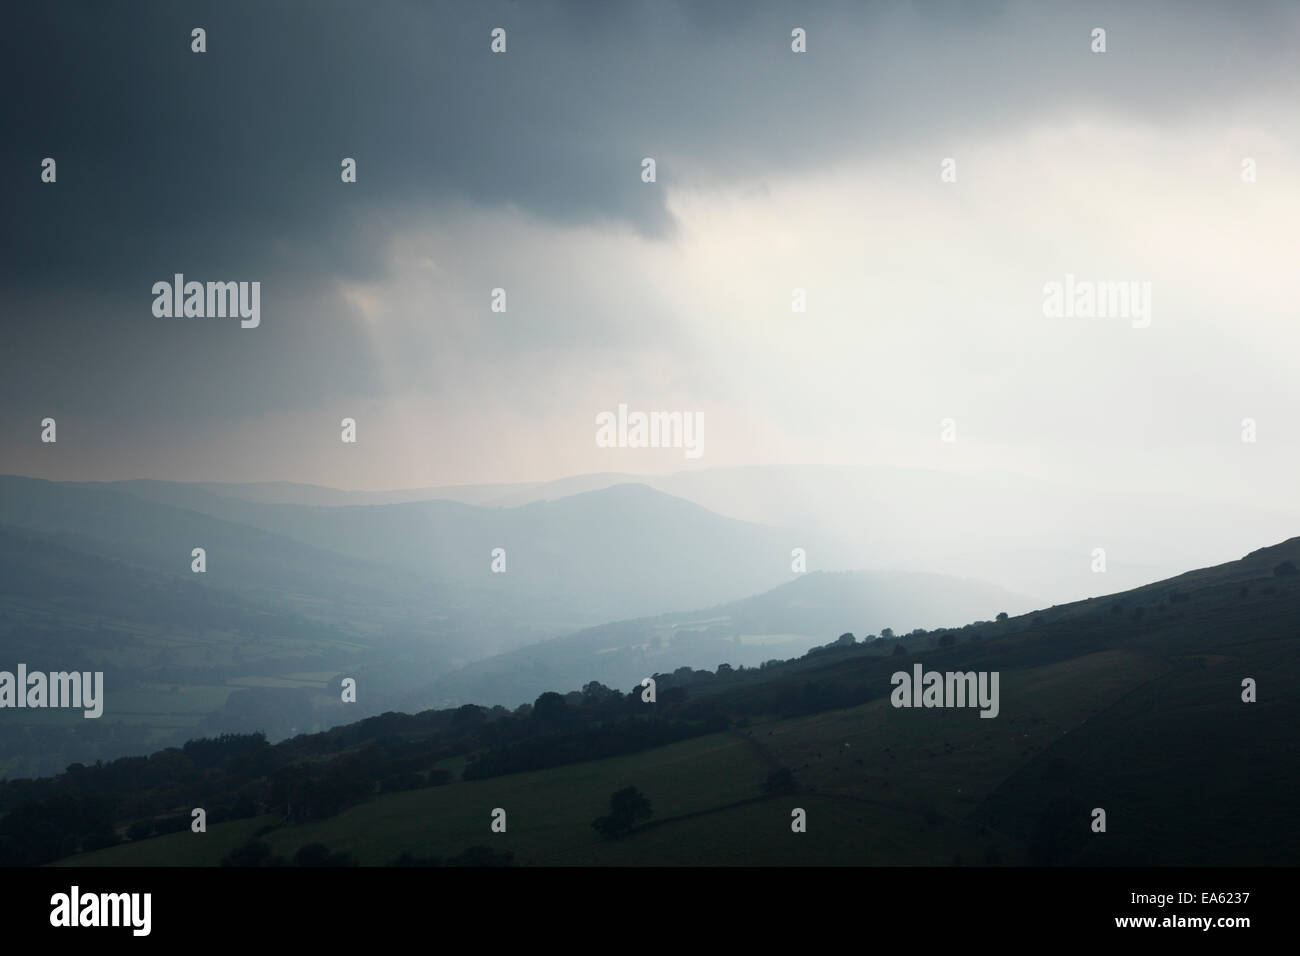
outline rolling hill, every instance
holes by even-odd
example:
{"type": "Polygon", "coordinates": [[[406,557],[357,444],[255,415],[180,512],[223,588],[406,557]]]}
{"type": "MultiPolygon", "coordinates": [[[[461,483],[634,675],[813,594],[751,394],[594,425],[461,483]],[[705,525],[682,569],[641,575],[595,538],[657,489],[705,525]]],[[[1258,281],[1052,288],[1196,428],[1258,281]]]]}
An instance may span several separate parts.
{"type": "Polygon", "coordinates": [[[410,716],[392,714],[274,746],[245,741],[215,742],[124,766],[0,788],[1,827],[11,854],[23,849],[9,820],[31,822],[92,785],[109,805],[70,855],[47,848],[75,865],[193,865],[315,858],[323,843],[339,862],[495,860],[522,864],[1289,865],[1300,856],[1300,841],[1287,816],[1300,794],[1300,537],[1232,561],[1136,589],[1000,620],[866,644],[832,644],[786,663],[728,672],[659,674],[657,703],[602,687],[544,696],[520,713],[469,707],[410,716]],[[999,715],[987,720],[971,708],[898,708],[890,705],[891,675],[914,664],[940,671],[997,671],[1001,678],[999,715]],[[591,825],[614,792],[631,784],[648,797],[653,815],[620,838],[599,837],[591,825]],[[222,806],[203,835],[161,825],[204,803],[222,806]],[[285,813],[296,780],[324,795],[316,810],[285,813]],[[509,815],[506,833],[491,832],[492,813],[500,807],[509,815]],[[794,810],[806,813],[806,833],[790,829],[794,810]],[[1106,812],[1105,832],[1092,829],[1097,808],[1106,812]],[[1247,702],[1246,679],[1257,682],[1257,699],[1247,702]],[[129,787],[152,776],[169,784],[129,787]]]}
{"type": "Polygon", "coordinates": [[[801,533],[831,549],[836,558],[817,562],[824,569],[876,568],[978,578],[1052,604],[1107,590],[1123,590],[1175,575],[1188,566],[1213,563],[1223,555],[1239,553],[1300,521],[1300,508],[1264,504],[1251,496],[1207,498],[1172,491],[1076,486],[1010,473],[876,466],[786,465],[692,469],[668,475],[586,474],[545,482],[451,486],[380,492],[341,491],[287,483],[178,485],[158,482],[119,482],[109,486],[148,496],[191,494],[197,489],[222,498],[286,504],[355,505],[441,500],[508,510],[625,484],[641,484],[734,520],[799,529],[801,533]],[[1107,577],[1098,580],[1091,570],[1091,552],[1099,546],[1107,550],[1107,577]],[[1187,515],[1214,515],[1214,522],[1188,522],[1187,515]]]}
{"type": "Polygon", "coordinates": [[[338,507],[260,504],[215,495],[204,487],[156,482],[75,484],[0,476],[0,644],[13,664],[103,670],[114,688],[107,714],[91,724],[71,723],[65,714],[26,709],[6,716],[15,733],[0,743],[0,775],[50,774],[72,762],[109,759],[179,742],[188,734],[262,730],[273,738],[332,726],[339,708],[339,679],[350,675],[363,688],[351,718],[393,709],[440,674],[527,644],[628,613],[658,613],[753,593],[789,579],[789,541],[812,546],[805,536],[726,519],[641,486],[625,486],[514,509],[480,508],[444,501],[338,507]],[[506,548],[506,573],[492,573],[491,556],[494,547],[506,548]],[[206,571],[192,571],[192,550],[206,551],[206,571]]]}
{"type": "Polygon", "coordinates": [[[759,595],[696,611],[609,623],[562,638],[553,639],[476,662],[437,678],[430,687],[402,700],[404,710],[468,703],[515,706],[551,688],[570,686],[575,674],[615,686],[628,686],[654,671],[666,667],[715,668],[721,664],[754,667],[774,658],[796,657],[850,626],[864,637],[894,626],[901,634],[920,628],[950,626],[1032,606],[1028,599],[982,582],[945,576],[891,571],[813,572],[759,595]]]}
{"type": "MultiPolygon", "coordinates": [[[[268,504],[217,495],[200,486],[160,482],[127,482],[106,486],[68,487],[37,483],[53,504],[24,525],[46,529],[60,495],[97,494],[130,499],[135,513],[152,506],[173,509],[159,520],[173,524],[175,510],[205,515],[436,583],[451,602],[473,606],[476,601],[516,609],[519,621],[528,621],[535,639],[618,618],[661,613],[746,597],[790,580],[792,548],[806,549],[810,568],[845,568],[843,551],[820,536],[727,518],[643,485],[627,484],[507,508],[474,506],[444,499],[381,505],[310,505],[268,504]],[[492,551],[505,549],[506,573],[491,573],[492,551]]],[[[12,510],[0,513],[0,523],[27,507],[17,502],[12,510]]]]}

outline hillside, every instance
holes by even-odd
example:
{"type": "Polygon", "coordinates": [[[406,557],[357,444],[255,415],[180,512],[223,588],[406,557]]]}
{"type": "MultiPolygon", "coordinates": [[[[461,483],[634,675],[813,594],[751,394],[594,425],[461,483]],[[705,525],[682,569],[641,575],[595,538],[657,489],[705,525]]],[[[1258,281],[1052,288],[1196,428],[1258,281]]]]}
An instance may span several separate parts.
{"type": "Polygon", "coordinates": [[[900,633],[941,626],[952,626],[1031,606],[1029,599],[979,581],[944,576],[891,571],[812,572],[762,594],[697,611],[615,622],[499,655],[446,674],[402,702],[405,710],[470,703],[514,706],[552,688],[570,686],[575,675],[615,686],[630,686],[656,669],[714,669],[721,664],[754,667],[770,660],[796,657],[825,642],[827,635],[853,629],[865,637],[892,627],[900,633]]]}
{"type": "MultiPolygon", "coordinates": [[[[162,482],[126,482],[109,485],[68,486],[22,479],[0,479],[49,505],[23,519],[28,504],[18,499],[0,518],[40,530],[72,526],[75,516],[61,498],[99,495],[100,513],[124,499],[135,523],[148,527],[177,522],[176,514],[204,515],[436,584],[449,605],[506,609],[538,639],[624,617],[665,613],[749,596],[790,580],[791,549],[802,546],[809,555],[809,569],[847,567],[844,552],[821,535],[726,518],[694,504],[638,484],[624,484],[506,508],[475,506],[445,499],[378,505],[320,505],[268,504],[214,494],[202,486],[162,482]],[[506,551],[506,572],[491,573],[492,552],[498,547],[506,551]],[[151,519],[150,507],[165,509],[151,519]]],[[[105,521],[88,512],[86,525],[93,528],[105,521]]],[[[480,656],[498,652],[499,646],[484,649],[480,656]]]]}
{"type": "Polygon", "coordinates": [[[337,862],[392,863],[400,856],[538,864],[795,863],[916,864],[1287,864],[1296,861],[1300,840],[1284,815],[1300,796],[1300,573],[1300,538],[1143,588],[989,623],[864,645],[841,643],[762,670],[660,675],[657,703],[592,685],[582,693],[544,695],[519,713],[470,707],[411,716],[389,715],[272,747],[250,740],[215,741],[133,763],[0,788],[0,833],[13,855],[33,823],[93,790],[103,803],[74,843],[101,848],[66,859],[84,865],[217,864],[223,859],[292,858],[311,844],[324,844],[337,862]],[[999,715],[985,720],[975,710],[894,708],[889,675],[916,663],[933,670],[997,671],[1001,678],[999,715]],[[601,838],[590,825],[614,791],[632,784],[650,800],[653,815],[620,839],[601,838]],[[210,832],[196,835],[183,828],[189,807],[210,805],[210,832]],[[788,821],[795,806],[807,811],[807,833],[793,834],[788,821]],[[508,812],[507,833],[488,829],[495,808],[508,812]],[[1093,807],[1107,811],[1106,833],[1089,829],[1093,807]],[[1258,681],[1258,702],[1242,702],[1242,680],[1258,681]]]}
{"type": "Polygon", "coordinates": [[[0,742],[0,777],[53,773],[75,761],[93,762],[182,742],[185,734],[263,730],[273,739],[333,725],[342,676],[354,677],[362,688],[352,719],[397,708],[443,673],[531,643],[630,613],[660,613],[750,594],[788,580],[791,540],[812,550],[812,567],[828,555],[805,536],[714,516],[695,505],[633,485],[513,509],[479,508],[448,501],[356,506],[263,505],[214,494],[210,487],[162,482],[62,483],[0,475],[0,636],[11,663],[103,670],[113,689],[112,704],[98,722],[75,723],[64,713],[28,709],[6,715],[13,733],[0,742]],[[492,573],[492,551],[505,548],[506,573],[492,573]],[[192,572],[192,550],[206,550],[206,571],[192,572]],[[701,547],[679,547],[688,538],[701,547]]]}

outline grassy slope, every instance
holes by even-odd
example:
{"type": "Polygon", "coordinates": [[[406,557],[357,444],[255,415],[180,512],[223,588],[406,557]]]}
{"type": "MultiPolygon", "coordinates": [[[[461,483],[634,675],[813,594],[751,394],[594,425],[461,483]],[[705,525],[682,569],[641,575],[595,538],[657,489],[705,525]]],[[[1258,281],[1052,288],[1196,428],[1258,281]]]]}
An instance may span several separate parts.
{"type": "MultiPolygon", "coordinates": [[[[792,673],[814,678],[859,673],[878,675],[882,696],[859,706],[794,718],[755,720],[751,726],[624,757],[374,798],[329,820],[273,831],[267,838],[281,856],[314,841],[349,852],[364,865],[383,865],[402,853],[448,856],[476,843],[513,851],[519,864],[917,864],[980,863],[992,850],[1003,863],[1024,863],[1045,810],[1062,799],[1074,800],[1067,829],[1077,863],[1294,863],[1299,847],[1286,813],[1300,798],[1300,626],[1300,576],[1273,578],[1270,567],[1300,550],[1299,539],[1238,562],[1125,594],[1071,605],[990,626],[982,640],[944,649],[911,643],[908,655],[802,661],[792,673]],[[887,674],[916,660],[933,669],[998,669],[1001,673],[1001,716],[982,720],[976,710],[896,709],[889,707],[887,674]],[[601,841],[590,827],[612,792],[630,783],[640,787],[655,807],[651,824],[621,841],[601,841]],[[761,783],[776,766],[792,767],[802,790],[793,796],[762,797],[761,783]],[[1088,833],[1088,812],[1094,805],[1108,810],[1108,833],[1088,833]],[[808,810],[808,833],[792,834],[788,824],[792,806],[808,810]],[[508,812],[508,833],[490,833],[490,812],[500,806],[508,812]],[[1241,679],[1259,680],[1259,703],[1241,702],[1241,679]]],[[[266,819],[214,826],[207,835],[176,834],[70,858],[68,864],[215,863],[266,819]]]]}
{"type": "MultiPolygon", "coordinates": [[[[311,841],[348,851],[364,864],[386,864],[405,850],[420,855],[447,856],[476,843],[513,851],[522,864],[856,863],[947,864],[956,852],[974,861],[992,844],[1010,862],[1021,853],[1014,840],[984,833],[964,820],[976,802],[1061,733],[1160,670],[1157,664],[1120,652],[1111,652],[1004,676],[1003,700],[1017,694],[1028,710],[1011,720],[980,720],[974,711],[896,711],[881,699],[858,707],[792,719],[758,722],[746,730],[712,735],[636,755],[380,797],[316,823],[274,831],[268,838],[278,854],[289,855],[311,841]],[[600,841],[590,826],[612,791],[628,784],[639,786],[654,806],[653,825],[620,842],[600,841]],[[761,784],[773,767],[792,765],[807,791],[787,797],[762,798],[761,784]],[[809,811],[809,832],[798,836],[790,831],[790,809],[797,806],[809,811]],[[490,833],[490,813],[496,807],[507,809],[508,833],[490,833]],[[1091,687],[1087,695],[1060,694],[1062,684],[1083,680],[1091,687]]],[[[271,818],[217,825],[206,834],[175,834],[70,858],[66,863],[87,865],[212,864],[271,818]]]]}

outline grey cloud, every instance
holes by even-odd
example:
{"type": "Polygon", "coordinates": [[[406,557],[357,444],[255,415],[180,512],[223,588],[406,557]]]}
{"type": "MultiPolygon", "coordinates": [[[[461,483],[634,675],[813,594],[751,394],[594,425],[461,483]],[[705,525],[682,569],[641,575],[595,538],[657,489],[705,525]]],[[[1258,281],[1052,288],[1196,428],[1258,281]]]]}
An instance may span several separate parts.
{"type": "Polygon", "coordinates": [[[519,207],[556,223],[609,222],[665,239],[674,232],[661,189],[643,188],[637,176],[642,155],[658,158],[662,186],[820,163],[922,137],[955,137],[1084,105],[1136,111],[1161,120],[1296,79],[1294,49],[1300,17],[1294,5],[1090,5],[1086,12],[1038,4],[598,4],[576,3],[336,3],[104,4],[25,5],[4,34],[4,55],[12,74],[6,115],[4,281],[117,282],[135,289],[165,262],[224,273],[297,269],[364,276],[382,270],[378,249],[355,229],[359,211],[388,202],[400,214],[418,216],[448,197],[519,207]],[[60,161],[59,190],[42,190],[36,164],[47,154],[60,161]],[[349,192],[338,182],[338,162],[345,154],[360,160],[360,182],[349,192]],[[1087,53],[1088,30],[1106,25],[1112,50],[1104,59],[1087,53]],[[488,31],[499,24],[511,32],[507,56],[488,53],[488,31]],[[789,54],[789,28],[809,29],[809,55],[789,54]],[[189,28],[201,24],[208,30],[208,54],[189,52],[189,28]]]}
{"type": "MultiPolygon", "coordinates": [[[[552,228],[595,225],[669,243],[676,232],[665,198],[678,185],[727,184],[922,143],[951,146],[1007,128],[1085,109],[1118,111],[1162,123],[1293,93],[1300,8],[1291,3],[1056,6],[1040,3],[642,3],[27,3],[9,12],[0,43],[6,81],[0,166],[0,291],[6,347],[0,358],[0,380],[17,418],[60,401],[86,414],[131,414],[176,421],[248,417],[265,408],[319,405],[335,394],[374,395],[385,388],[364,331],[326,302],[325,279],[383,279],[388,236],[467,206],[521,210],[552,228]],[[288,317],[251,334],[217,325],[177,337],[146,320],[152,282],[177,272],[199,279],[261,279],[265,310],[288,317]],[[1106,26],[1112,51],[1103,58],[1087,54],[1088,30],[1106,26]],[[659,189],[639,182],[639,161],[646,154],[659,160],[659,189]],[[791,56],[788,31],[797,24],[809,30],[809,55],[791,56]],[[60,163],[56,188],[38,182],[39,163],[48,154],[60,163]],[[339,159],[358,158],[360,183],[339,184],[339,159]],[[509,54],[488,53],[489,30],[508,28],[509,54]],[[209,53],[190,53],[189,30],[205,27],[209,53]]],[[[603,321],[590,310],[552,308],[515,343],[566,346],[581,337],[607,348],[648,336],[673,345],[671,328],[603,321]]],[[[530,273],[520,289],[544,292],[543,279],[530,273]]],[[[492,367],[492,350],[465,360],[492,367]]]]}

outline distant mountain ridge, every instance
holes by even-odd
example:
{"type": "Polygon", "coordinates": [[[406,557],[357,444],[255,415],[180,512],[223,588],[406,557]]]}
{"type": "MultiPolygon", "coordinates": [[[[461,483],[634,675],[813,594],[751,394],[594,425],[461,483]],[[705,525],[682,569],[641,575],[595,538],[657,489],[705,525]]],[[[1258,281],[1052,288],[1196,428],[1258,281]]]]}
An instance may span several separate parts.
{"type": "Polygon", "coordinates": [[[92,494],[122,494],[216,517],[379,566],[397,568],[448,589],[480,589],[507,601],[532,601],[540,630],[555,633],[624,616],[661,613],[749,596],[791,579],[792,549],[804,548],[810,569],[848,567],[843,549],[822,536],[725,518],[691,502],[636,484],[622,484],[507,508],[482,507],[441,499],[384,505],[308,505],[262,504],[214,494],[202,487],[164,482],[127,482],[111,493],[96,485],[69,485],[92,494]],[[506,573],[491,573],[492,551],[504,548],[506,573]]]}
{"type": "MultiPolygon", "coordinates": [[[[344,492],[290,484],[189,486],[223,497],[334,505],[439,499],[495,508],[508,508],[629,483],[643,484],[735,520],[796,529],[816,537],[844,557],[819,564],[827,569],[880,568],[976,577],[1037,598],[1045,604],[1069,602],[1087,594],[1121,590],[1176,575],[1189,565],[1210,565],[1225,553],[1241,553],[1284,528],[1300,525],[1300,507],[1261,507],[1248,497],[1221,499],[1188,498],[1159,488],[1109,491],[1063,485],[1022,475],[911,468],[783,465],[693,469],[666,475],[597,473],[541,482],[446,486],[388,492],[344,492]],[[1106,550],[1107,572],[1103,579],[1092,572],[1092,551],[1098,547],[1106,550]],[[1214,515],[1215,521],[1188,524],[1188,514],[1214,515]]],[[[140,487],[136,493],[158,494],[140,487]]]]}
{"type": "Polygon", "coordinates": [[[436,679],[428,692],[410,695],[403,703],[411,709],[467,703],[518,705],[546,690],[569,686],[576,675],[618,687],[628,686],[655,670],[670,666],[712,669],[722,664],[754,667],[769,659],[795,657],[848,631],[863,639],[889,628],[901,635],[916,630],[994,619],[999,612],[1018,613],[1033,606],[1029,599],[984,582],[946,576],[892,571],[814,572],[752,597],[695,611],[613,622],[468,665],[436,679]]]}

